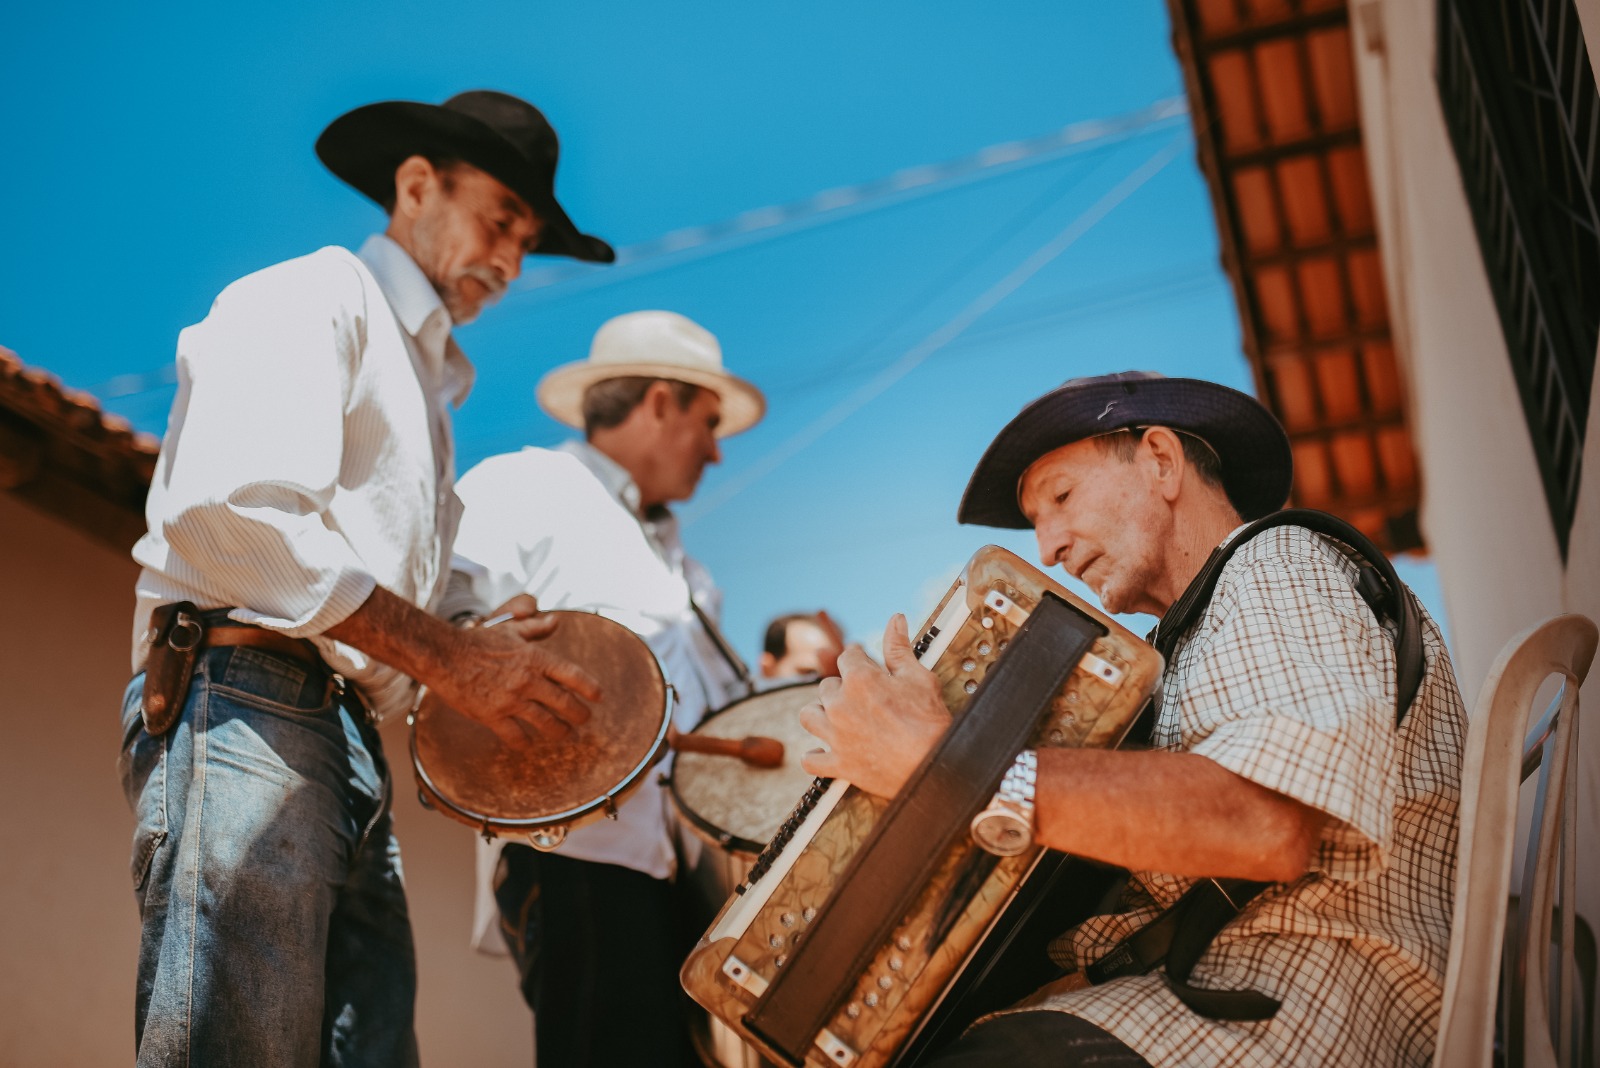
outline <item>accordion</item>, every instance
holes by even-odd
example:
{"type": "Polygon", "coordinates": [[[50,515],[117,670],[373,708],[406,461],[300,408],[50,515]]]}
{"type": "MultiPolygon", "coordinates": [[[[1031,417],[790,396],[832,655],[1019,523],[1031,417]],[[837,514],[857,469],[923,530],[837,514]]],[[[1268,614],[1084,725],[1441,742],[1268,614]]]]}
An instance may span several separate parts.
{"type": "Polygon", "coordinates": [[[913,634],[915,654],[935,672],[954,721],[944,737],[895,799],[878,799],[841,781],[818,779],[802,797],[687,960],[680,975],[690,996],[779,1064],[866,1067],[909,1063],[977,1015],[1030,992],[999,982],[975,994],[1009,946],[1028,943],[1042,963],[1043,939],[1060,932],[1059,915],[1039,908],[1048,887],[1058,902],[1069,859],[1036,846],[1017,856],[1000,858],[973,845],[966,830],[1022,747],[1116,747],[1152,700],[1163,664],[1156,650],[1007,550],[989,545],[975,554],[927,622],[913,634]]]}

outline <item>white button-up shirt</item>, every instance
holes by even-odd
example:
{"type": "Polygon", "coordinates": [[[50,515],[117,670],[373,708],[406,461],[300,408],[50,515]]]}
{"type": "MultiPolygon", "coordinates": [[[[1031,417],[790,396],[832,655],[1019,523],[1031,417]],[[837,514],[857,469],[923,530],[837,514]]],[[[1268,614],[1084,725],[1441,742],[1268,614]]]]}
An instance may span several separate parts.
{"type": "MultiPolygon", "coordinates": [[[[456,568],[471,576],[474,593],[483,606],[495,606],[520,593],[533,594],[542,609],[591,610],[621,623],[644,639],[657,656],[677,695],[673,719],[679,730],[691,730],[705,714],[745,691],[694,614],[690,597],[714,620],[721,600],[706,569],[684,553],[675,520],[664,508],[641,516],[639,490],[626,470],[589,444],[573,440],[555,449],[529,448],[487,459],[463,475],[458,487],[465,509],[456,546],[456,568]]],[[[655,770],[619,808],[618,819],[597,821],[572,831],[559,850],[566,857],[626,866],[656,878],[670,878],[675,868],[671,813],[655,770]]],[[[493,899],[480,894],[479,928],[492,921],[493,899]]],[[[492,871],[493,855],[480,856],[480,871],[492,871]]]]}
{"type": "Polygon", "coordinates": [[[452,321],[426,277],[399,244],[374,234],[357,254],[334,246],[251,274],[222,290],[204,321],[181,332],[177,354],[178,389],[146,508],[149,531],[132,550],[143,569],[138,581],[133,653],[136,671],[143,658],[141,637],[154,606],[187,599],[201,608],[233,607],[232,618],[312,640],[333,669],[357,684],[380,715],[407,708],[415,684],[395,670],[322,635],[356,610],[379,584],[417,607],[427,606],[442,583],[461,506],[452,489],[455,470],[449,412],[470,390],[474,371],[450,335],[452,321]]]}

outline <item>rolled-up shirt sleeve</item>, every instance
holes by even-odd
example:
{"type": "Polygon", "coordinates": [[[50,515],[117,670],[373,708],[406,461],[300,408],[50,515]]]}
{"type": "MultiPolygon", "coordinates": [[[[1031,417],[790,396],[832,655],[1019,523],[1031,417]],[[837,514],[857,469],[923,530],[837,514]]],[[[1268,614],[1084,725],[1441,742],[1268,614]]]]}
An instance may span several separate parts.
{"type": "Polygon", "coordinates": [[[1312,863],[1330,877],[1348,880],[1372,878],[1383,869],[1394,831],[1392,815],[1396,798],[1394,658],[1390,640],[1347,576],[1337,550],[1302,531],[1281,530],[1264,535],[1258,542],[1278,541],[1279,553],[1265,553],[1266,544],[1246,545],[1224,573],[1196,640],[1184,652],[1186,683],[1178,699],[1181,748],[1206,757],[1254,783],[1294,799],[1331,817],[1312,863]]]}
{"type": "Polygon", "coordinates": [[[206,577],[207,585],[237,607],[236,617],[299,636],[316,636],[346,618],[366,600],[377,583],[330,515],[344,456],[345,413],[363,347],[366,324],[365,292],[350,265],[331,258],[314,270],[269,269],[241,280],[221,293],[204,321],[182,332],[178,349],[180,422],[170,428],[158,479],[159,507],[150,508],[150,522],[179,564],[206,577]]]}

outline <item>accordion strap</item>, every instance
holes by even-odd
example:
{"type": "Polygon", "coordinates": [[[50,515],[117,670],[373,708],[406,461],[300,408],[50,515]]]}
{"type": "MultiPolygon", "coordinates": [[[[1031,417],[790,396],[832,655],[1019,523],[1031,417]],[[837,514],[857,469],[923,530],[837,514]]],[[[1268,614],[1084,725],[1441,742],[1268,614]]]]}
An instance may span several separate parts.
{"type": "MultiPolygon", "coordinates": [[[[1249,1021],[1272,1019],[1281,1002],[1253,990],[1208,990],[1188,983],[1193,967],[1222,929],[1270,884],[1237,879],[1206,879],[1194,885],[1159,917],[1125,939],[1083,972],[1093,984],[1126,975],[1144,974],[1165,963],[1164,982],[1185,1005],[1198,1014],[1220,1020],[1249,1021]]],[[[1330,514],[1308,509],[1285,509],[1255,521],[1211,554],[1201,571],[1163,617],[1151,642],[1169,661],[1178,642],[1209,604],[1221,572],[1236,550],[1267,529],[1287,525],[1302,526],[1350,547],[1359,568],[1355,588],[1381,623],[1391,628],[1396,660],[1396,727],[1401,724],[1418,691],[1425,672],[1420,615],[1415,601],[1384,554],[1354,527],[1330,514]]],[[[1149,741],[1157,712],[1153,706],[1133,731],[1140,739],[1149,741]]]]}
{"type": "MultiPolygon", "coordinates": [[[[1287,525],[1303,527],[1348,546],[1359,570],[1354,587],[1382,625],[1390,626],[1397,664],[1396,723],[1398,727],[1418,692],[1425,670],[1420,615],[1414,597],[1400,580],[1390,561],[1366,536],[1345,521],[1327,513],[1310,509],[1284,509],[1254,521],[1223,545],[1217,547],[1177,601],[1168,610],[1148,639],[1170,665],[1177,643],[1196,622],[1210,602],[1221,573],[1236,551],[1266,530],[1287,525]]],[[[1159,709],[1153,704],[1131,732],[1131,737],[1148,743],[1159,709]]]]}

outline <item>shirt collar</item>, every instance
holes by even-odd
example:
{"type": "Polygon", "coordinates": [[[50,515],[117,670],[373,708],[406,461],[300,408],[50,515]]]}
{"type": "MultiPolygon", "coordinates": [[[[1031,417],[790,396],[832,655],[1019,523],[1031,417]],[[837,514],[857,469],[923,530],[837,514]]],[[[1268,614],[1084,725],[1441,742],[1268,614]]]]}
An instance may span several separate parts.
{"type": "Polygon", "coordinates": [[[610,495],[616,498],[636,517],[642,519],[640,504],[641,498],[640,491],[630,473],[621,465],[585,440],[572,439],[563,443],[557,449],[575,457],[593,473],[610,495]]]}
{"type": "Polygon", "coordinates": [[[357,254],[373,274],[402,327],[417,343],[431,370],[456,407],[463,402],[473,383],[475,371],[451,335],[452,319],[427,277],[405,249],[384,233],[369,236],[357,254]]]}

